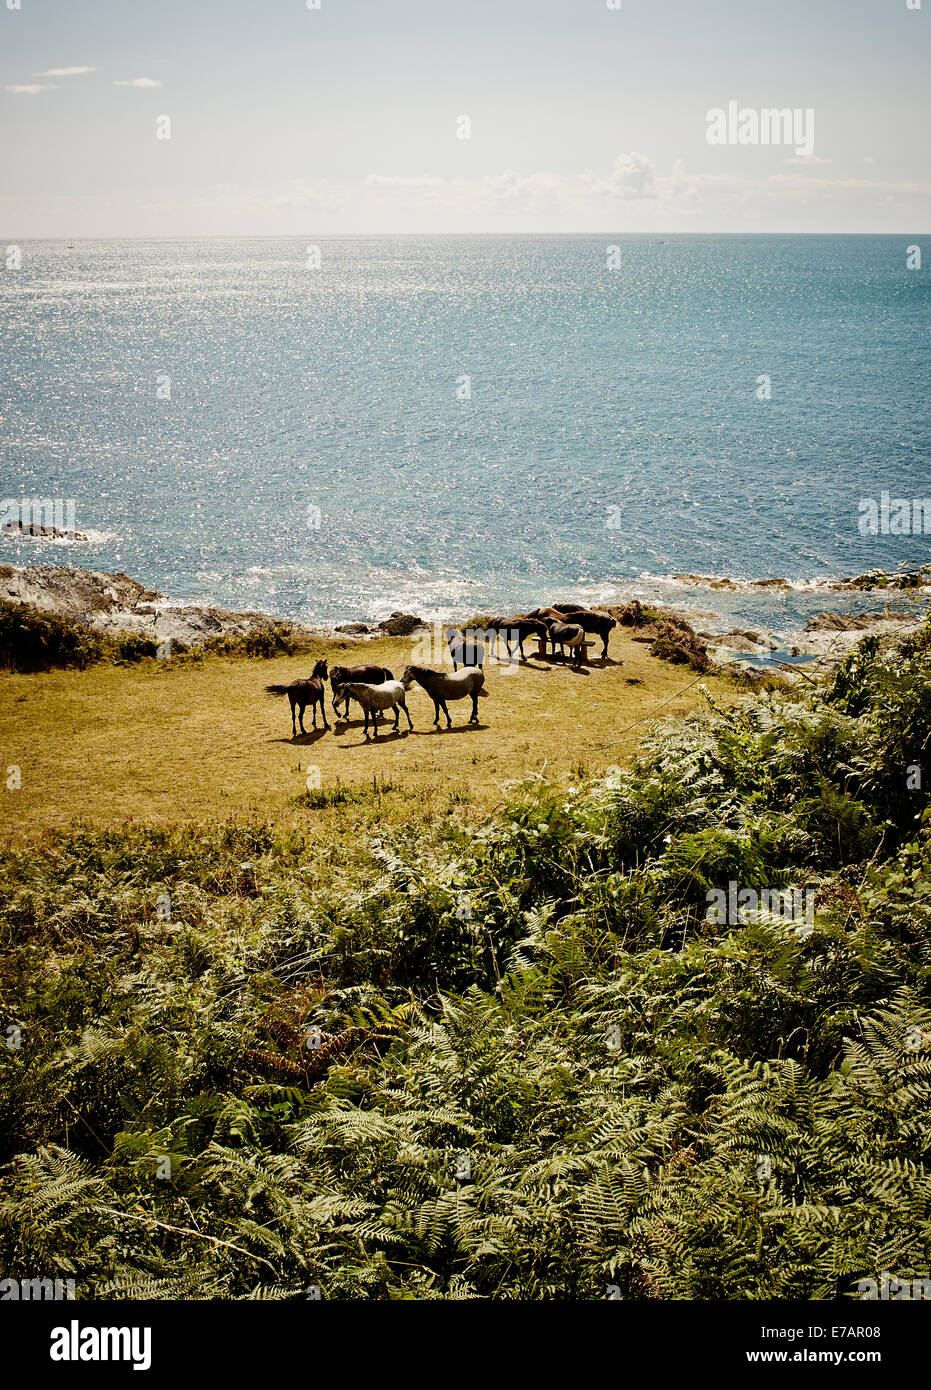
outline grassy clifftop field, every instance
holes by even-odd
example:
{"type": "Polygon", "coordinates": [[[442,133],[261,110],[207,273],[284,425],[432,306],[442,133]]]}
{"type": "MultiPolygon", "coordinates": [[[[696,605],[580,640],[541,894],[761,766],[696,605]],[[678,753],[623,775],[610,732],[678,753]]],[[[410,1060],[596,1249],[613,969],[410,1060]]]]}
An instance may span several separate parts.
{"type": "MultiPolygon", "coordinates": [[[[802,698],[728,691],[651,736],[623,726],[662,703],[641,646],[619,647],[626,665],[584,677],[530,671],[488,703],[488,729],[360,746],[358,729],[314,743],[302,756],[354,758],[340,774],[362,794],[376,766],[420,789],[396,804],[376,789],[319,813],[292,807],[287,709],[254,694],[278,663],[227,663],[159,675],[102,669],[25,679],[5,731],[26,738],[28,702],[65,744],[62,787],[104,777],[88,794],[89,824],[12,842],[2,854],[0,908],[0,1266],[8,1275],[74,1278],[78,1296],[377,1299],[827,1299],[856,1296],[860,1279],[923,1279],[931,1266],[931,810],[931,627],[888,652],[868,638],[825,689],[802,698]],[[210,779],[226,745],[231,810],[267,813],[193,824],[204,805],[220,806],[210,779]],[[151,761],[184,777],[159,806],[155,775],[132,812],[127,779],[151,761]],[[810,892],[812,915],[787,918],[773,893],[810,892]],[[750,894],[725,920],[709,912],[709,894],[750,894]],[[503,793],[498,779],[530,773],[548,757],[545,774],[503,793]],[[636,736],[642,743],[611,750],[591,746],[636,736]],[[585,758],[593,776],[561,775],[585,758]],[[195,766],[170,762],[182,745],[195,766]]],[[[674,711],[692,674],[664,668],[674,711]]]]}
{"type": "MultiPolygon", "coordinates": [[[[21,787],[0,797],[0,833],[22,834],[83,819],[97,825],[273,817],[280,823],[317,824],[336,786],[363,793],[380,784],[379,812],[390,820],[410,815],[412,806],[441,815],[457,803],[486,809],[507,798],[507,783],[537,772],[565,773],[582,766],[593,771],[621,761],[633,751],[651,719],[680,715],[701,705],[700,676],[687,666],[674,666],[649,655],[647,647],[625,632],[611,639],[611,664],[573,672],[563,665],[532,659],[518,668],[489,667],[479,729],[466,727],[468,701],[451,707],[454,729],[435,732],[431,700],[418,688],[408,696],[415,733],[365,741],[359,708],[338,732],[292,737],[288,701],[264,694],[265,684],[286,683],[310,674],[317,655],[345,664],[364,660],[388,666],[397,677],[412,660],[412,638],[385,638],[362,646],[324,641],[297,655],[258,661],[210,656],[200,664],[144,661],[130,667],[105,664],[37,674],[0,674],[0,762],[21,768],[21,787]],[[319,769],[321,797],[301,805],[310,767],[319,769]]],[[[734,686],[722,677],[709,674],[705,682],[718,699],[734,699],[734,686]]]]}

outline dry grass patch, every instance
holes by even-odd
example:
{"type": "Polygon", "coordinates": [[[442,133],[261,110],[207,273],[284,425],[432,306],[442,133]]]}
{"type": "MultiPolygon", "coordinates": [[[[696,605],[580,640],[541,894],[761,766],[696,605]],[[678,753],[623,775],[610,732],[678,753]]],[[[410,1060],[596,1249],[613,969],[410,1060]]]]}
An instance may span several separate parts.
{"type": "MultiPolygon", "coordinates": [[[[0,796],[0,829],[12,836],[83,820],[101,826],[132,820],[161,823],[258,817],[326,826],[335,816],[341,825],[441,817],[463,807],[486,811],[507,796],[509,784],[536,773],[596,772],[631,755],[650,720],[685,713],[702,704],[701,682],[723,701],[735,698],[734,688],[723,678],[664,664],[624,633],[612,636],[609,665],[594,664],[580,672],[535,659],[511,671],[489,666],[478,728],[466,726],[470,702],[451,706],[453,730],[433,730],[431,701],[418,687],[407,699],[415,727],[413,734],[391,734],[366,741],[354,705],[350,722],[292,739],[288,701],[266,695],[263,687],[309,674],[317,653],[264,661],[221,658],[174,666],[148,660],[131,669],[104,665],[37,675],[0,675],[0,769],[21,768],[22,787],[0,796]],[[320,797],[306,796],[309,775],[312,790],[318,768],[320,797]]],[[[331,664],[368,660],[388,665],[398,677],[412,658],[411,638],[383,638],[362,646],[320,642],[331,664]]]]}

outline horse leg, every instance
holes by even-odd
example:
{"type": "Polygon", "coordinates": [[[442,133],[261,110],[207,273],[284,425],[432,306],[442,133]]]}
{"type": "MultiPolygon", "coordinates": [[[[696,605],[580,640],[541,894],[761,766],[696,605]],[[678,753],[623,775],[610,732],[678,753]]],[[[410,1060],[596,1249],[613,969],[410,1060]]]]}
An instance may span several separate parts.
{"type": "Polygon", "coordinates": [[[319,698],[324,730],[330,727],[327,720],[327,716],[325,706],[325,696],[322,692],[319,698]]]}
{"type": "Polygon", "coordinates": [[[296,703],[295,697],[291,696],[289,697],[292,716],[292,737],[296,737],[295,709],[296,703]]]}
{"type": "Polygon", "coordinates": [[[439,724],[440,704],[436,697],[432,697],[434,702],[435,712],[435,718],[432,725],[436,726],[439,724]]]}
{"type": "Polygon", "coordinates": [[[399,705],[404,711],[408,719],[410,731],[413,729],[413,723],[407,707],[405,698],[401,698],[399,705]]]}
{"type": "Polygon", "coordinates": [[[299,724],[302,733],[307,733],[303,724],[303,715],[306,710],[306,700],[302,702],[299,702],[298,711],[299,724]]]}
{"type": "Polygon", "coordinates": [[[472,714],[469,721],[471,723],[478,723],[478,708],[477,704],[478,696],[477,692],[473,692],[471,696],[472,702],[472,714]]]}
{"type": "Polygon", "coordinates": [[[441,699],[442,708],[447,720],[447,728],[452,728],[452,723],[448,708],[444,699],[441,699]]]}

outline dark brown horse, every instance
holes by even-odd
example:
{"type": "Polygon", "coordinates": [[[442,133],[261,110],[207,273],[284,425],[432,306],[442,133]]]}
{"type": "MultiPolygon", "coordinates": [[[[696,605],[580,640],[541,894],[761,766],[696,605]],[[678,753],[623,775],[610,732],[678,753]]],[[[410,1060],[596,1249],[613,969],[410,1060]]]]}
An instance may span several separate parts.
{"type": "Polygon", "coordinates": [[[601,638],[603,645],[602,658],[606,659],[608,655],[608,643],[610,634],[616,625],[616,620],[609,614],[596,610],[589,610],[577,605],[554,605],[553,607],[567,621],[582,626],[586,633],[595,634],[601,638]]]}
{"type": "MultiPolygon", "coordinates": [[[[532,610],[531,616],[548,622],[552,620],[572,623],[581,626],[586,633],[591,633],[599,635],[603,643],[602,658],[606,660],[608,653],[608,642],[610,633],[616,625],[616,620],[608,614],[593,610],[587,610],[578,605],[561,604],[532,610]]],[[[555,643],[552,651],[555,656],[555,643]]]]}
{"type": "Polygon", "coordinates": [[[497,641],[503,637],[508,655],[508,660],[512,660],[512,642],[517,642],[521,660],[526,660],[523,644],[528,637],[535,635],[540,639],[541,644],[545,644],[547,631],[544,623],[533,615],[515,615],[508,617],[491,617],[485,625],[486,632],[491,633],[490,642],[497,646],[497,641]]]}
{"type": "Polygon", "coordinates": [[[338,699],[346,698],[343,718],[348,717],[349,705],[349,697],[342,694],[337,695],[337,688],[350,683],[380,685],[394,678],[392,672],[387,668],[371,664],[346,667],[338,666],[332,668],[329,677],[333,693],[332,704],[335,713],[339,716],[338,699]]]}
{"type": "Polygon", "coordinates": [[[315,664],[311,678],[296,681],[287,686],[274,684],[264,687],[267,693],[278,696],[288,695],[292,717],[292,736],[296,737],[295,712],[297,708],[301,732],[306,733],[303,723],[303,714],[308,704],[312,707],[314,729],[316,729],[316,706],[320,705],[324,729],[329,729],[324,702],[325,688],[328,673],[326,659],[321,659],[315,664]]]}
{"type": "Polygon", "coordinates": [[[458,627],[450,626],[445,629],[445,636],[454,667],[454,671],[458,670],[459,665],[466,667],[483,667],[485,650],[483,640],[485,636],[484,630],[470,628],[464,633],[458,627]]]}

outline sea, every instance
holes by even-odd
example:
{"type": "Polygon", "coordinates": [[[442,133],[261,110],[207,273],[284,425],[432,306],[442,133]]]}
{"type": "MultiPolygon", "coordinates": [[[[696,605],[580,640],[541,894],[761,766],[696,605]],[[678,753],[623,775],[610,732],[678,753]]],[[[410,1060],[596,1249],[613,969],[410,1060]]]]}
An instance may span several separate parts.
{"type": "Polygon", "coordinates": [[[124,572],[175,600],[266,611],[312,623],[375,621],[397,610],[443,619],[576,598],[592,604],[655,599],[714,614],[718,622],[794,628],[817,610],[881,609],[886,596],[826,592],[823,581],[931,560],[931,534],[860,534],[869,501],[930,498],[931,236],[608,235],[596,236],[455,236],[44,242],[0,245],[0,498],[72,501],[79,541],[0,535],[0,564],[56,564],[124,572]],[[787,589],[760,589],[764,577],[791,581],[787,589]]]}

